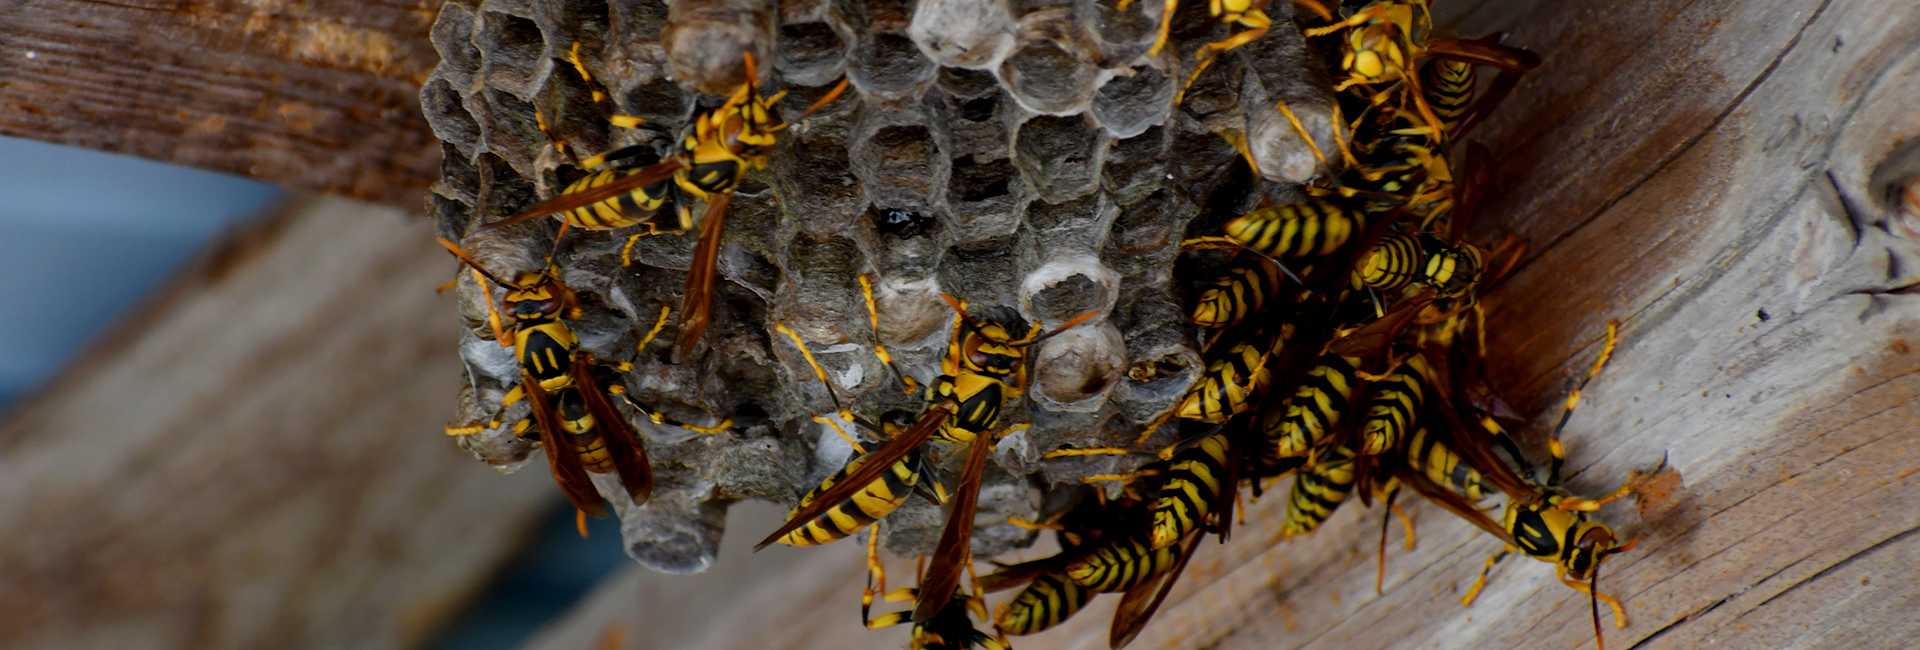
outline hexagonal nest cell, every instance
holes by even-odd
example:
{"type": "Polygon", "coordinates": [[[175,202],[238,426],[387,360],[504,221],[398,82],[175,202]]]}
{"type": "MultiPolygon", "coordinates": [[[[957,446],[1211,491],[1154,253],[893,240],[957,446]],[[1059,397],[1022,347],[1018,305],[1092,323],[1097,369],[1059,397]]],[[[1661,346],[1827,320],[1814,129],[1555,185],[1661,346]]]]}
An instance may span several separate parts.
{"type": "MultiPolygon", "coordinates": [[[[971,311],[1052,327],[1089,309],[1097,315],[1036,347],[1027,395],[1007,402],[1000,424],[1031,424],[997,443],[983,489],[973,549],[983,558],[1031,543],[1036,535],[1006,519],[1043,519],[1047,493],[1082,489],[1082,476],[1129,471],[1150,458],[1113,455],[1042,460],[1054,448],[1127,444],[1164,413],[1199,375],[1199,330],[1186,322],[1190,273],[1174,274],[1182,239],[1255,204],[1257,180],[1230,142],[1271,121],[1276,99],[1310,110],[1332,102],[1318,62],[1277,3],[1272,34],[1218,59],[1175,107],[1198,46],[1228,34],[1200,2],[1181,3],[1168,48],[1150,55],[1162,3],[1040,2],[849,0],[684,0],[665,6],[657,2],[454,0],[444,5],[432,37],[444,57],[421,92],[425,113],[445,145],[444,177],[428,199],[440,232],[501,278],[539,270],[551,250],[561,280],[579,293],[583,316],[569,325],[596,358],[634,363],[617,378],[634,400],[671,419],[702,426],[732,420],[722,433],[702,434],[629,412],[655,470],[655,494],[638,508],[614,485],[601,485],[621,518],[629,554],[646,566],[673,572],[701,571],[714,559],[727,504],[750,497],[790,504],[846,462],[851,446],[813,416],[834,413],[836,400],[871,422],[887,409],[925,407],[874,354],[878,342],[922,388],[939,373],[955,318],[942,293],[967,301],[971,311]],[[585,176],[579,159],[632,145],[667,154],[690,119],[744,79],[743,52],[753,55],[763,92],[790,91],[777,110],[795,116],[844,76],[851,90],[780,135],[768,168],[747,173],[728,212],[709,329],[689,360],[670,361],[674,326],[655,331],[664,306],[677,311],[695,243],[694,233],[639,237],[625,266],[621,249],[638,227],[601,232],[570,227],[556,251],[557,218],[483,229],[585,176]],[[832,385],[823,384],[779,324],[800,335],[832,385]],[[872,280],[877,332],[862,296],[861,273],[872,280]],[[611,126],[611,114],[644,118],[638,129],[611,126]]],[[[466,378],[453,424],[524,417],[526,406],[498,407],[520,376],[512,350],[496,344],[486,313],[505,293],[463,273],[459,285],[466,378]]],[[[929,552],[942,521],[936,506],[915,499],[888,520],[886,546],[903,555],[929,552]]],[[[505,472],[524,466],[533,446],[502,426],[460,438],[461,446],[505,472]]],[[[957,473],[964,451],[935,449],[947,477],[957,473]]],[[[1266,149],[1301,146],[1283,132],[1266,149]]]]}

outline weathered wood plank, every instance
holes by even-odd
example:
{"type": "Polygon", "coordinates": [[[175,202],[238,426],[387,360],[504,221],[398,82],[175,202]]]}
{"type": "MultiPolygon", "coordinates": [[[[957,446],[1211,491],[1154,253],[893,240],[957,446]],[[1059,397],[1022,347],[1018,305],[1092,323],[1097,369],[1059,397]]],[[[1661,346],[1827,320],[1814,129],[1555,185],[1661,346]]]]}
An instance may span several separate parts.
{"type": "MultiPolygon", "coordinates": [[[[1598,516],[1641,545],[1605,564],[1601,587],[1626,602],[1631,625],[1606,631],[1613,647],[1901,647],[1913,636],[1913,531],[1920,530],[1920,354],[1920,244],[1886,200],[1888,177],[1920,131],[1920,17],[1891,0],[1806,0],[1583,3],[1493,0],[1444,6],[1443,23],[1468,36],[1504,28],[1546,60],[1480,135],[1500,158],[1480,241],[1516,232],[1532,245],[1520,267],[1487,298],[1495,384],[1532,423],[1525,441],[1535,454],[1568,389],[1590,362],[1610,318],[1625,319],[1622,346],[1568,428],[1570,485],[1584,494],[1608,491],[1635,469],[1670,468],[1636,500],[1608,506],[1598,516]]],[[[1350,506],[1309,537],[1281,539],[1282,498],[1253,503],[1228,545],[1204,544],[1181,584],[1133,648],[1580,648],[1593,643],[1585,598],[1557,582],[1548,564],[1513,558],[1497,567],[1478,603],[1464,610],[1457,602],[1498,542],[1418,499],[1409,508],[1420,526],[1418,548],[1402,551],[1396,523],[1381,596],[1374,593],[1374,555],[1382,512],[1350,506]]],[[[900,647],[898,633],[847,643],[850,604],[814,602],[810,590],[758,618],[817,611],[820,619],[782,633],[778,647],[900,647]]],[[[1056,630],[1015,642],[1020,647],[1104,649],[1113,598],[1108,596],[1056,630]]],[[[647,613],[609,594],[594,610],[642,626],[647,613]]]]}
{"type": "Polygon", "coordinates": [[[461,453],[440,431],[461,377],[449,300],[432,294],[454,267],[432,244],[427,221],[341,198],[298,201],[282,215],[242,232],[175,282],[167,294],[9,418],[0,432],[0,607],[0,647],[15,648],[402,648],[422,640],[488,577],[557,495],[543,471],[505,478],[461,453]]]}
{"type": "Polygon", "coordinates": [[[0,16],[0,134],[133,155],[248,176],[299,190],[334,193],[416,209],[423,189],[438,176],[439,146],[418,109],[418,88],[438,59],[427,36],[438,2],[330,0],[197,0],[193,2],[74,0],[8,0],[0,16]]]}

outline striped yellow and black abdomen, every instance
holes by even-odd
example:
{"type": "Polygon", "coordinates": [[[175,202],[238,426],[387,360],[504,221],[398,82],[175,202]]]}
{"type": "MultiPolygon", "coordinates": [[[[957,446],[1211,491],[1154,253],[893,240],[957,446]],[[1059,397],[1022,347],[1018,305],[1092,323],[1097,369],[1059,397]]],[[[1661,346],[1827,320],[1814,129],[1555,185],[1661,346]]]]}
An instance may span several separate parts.
{"type": "Polygon", "coordinates": [[[1349,497],[1354,485],[1354,471],[1351,451],[1344,447],[1335,447],[1323,453],[1304,471],[1298,474],[1289,498],[1283,526],[1283,535],[1291,535],[1309,533],[1331,516],[1335,509],[1349,497]]]}
{"type": "Polygon", "coordinates": [[[578,459],[582,467],[588,472],[605,474],[616,471],[617,467],[604,441],[595,429],[595,418],[587,409],[577,387],[569,386],[555,394],[553,401],[563,435],[559,439],[578,459]]]}
{"type": "Polygon", "coordinates": [[[1448,133],[1464,118],[1471,102],[1476,82],[1475,65],[1468,63],[1434,58],[1420,71],[1425,99],[1448,133]]]}
{"type": "Polygon", "coordinates": [[[1359,358],[1327,353],[1317,359],[1315,366],[1302,381],[1295,393],[1282,407],[1271,410],[1264,419],[1263,428],[1266,437],[1261,454],[1266,463],[1273,466],[1283,459],[1306,456],[1323,442],[1336,427],[1349,409],[1356,384],[1356,365],[1360,362],[1359,358]]]}
{"type": "Polygon", "coordinates": [[[1179,547],[1175,545],[1157,550],[1151,549],[1147,535],[1129,535],[1113,539],[1093,549],[1067,566],[1066,573],[1073,582],[1091,592],[1111,592],[1124,591],[1170,568],[1177,559],[1179,547]]]}
{"type": "Polygon", "coordinates": [[[1424,277],[1425,257],[1419,241],[1414,235],[1403,232],[1391,232],[1384,236],[1356,265],[1354,275],[1356,286],[1370,287],[1384,293],[1397,291],[1424,277]]]}
{"type": "Polygon", "coordinates": [[[1182,449],[1172,457],[1166,480],[1151,507],[1153,526],[1150,546],[1155,549],[1167,548],[1206,521],[1222,491],[1222,482],[1226,477],[1225,465],[1227,450],[1226,434],[1220,431],[1182,449]]]}
{"type": "Polygon", "coordinates": [[[1221,277],[1204,290],[1191,316],[1191,322],[1206,328],[1217,329],[1232,326],[1261,309],[1267,297],[1276,293],[1282,282],[1282,275],[1277,265],[1263,258],[1252,258],[1247,263],[1234,265],[1221,277]]]}
{"type": "Polygon", "coordinates": [[[1360,455],[1370,456],[1382,454],[1396,446],[1410,431],[1424,398],[1423,381],[1419,371],[1424,365],[1416,354],[1385,379],[1371,385],[1371,394],[1365,405],[1364,418],[1360,426],[1360,455]]]}
{"type": "MultiPolygon", "coordinates": [[[[806,546],[829,543],[856,533],[899,507],[911,493],[918,479],[919,454],[917,450],[895,464],[866,488],[778,540],[782,544],[806,546]]],[[[850,462],[802,498],[795,510],[806,507],[820,494],[858,468],[868,457],[863,456],[850,462]]]]}
{"type": "Polygon", "coordinates": [[[1235,345],[1221,358],[1212,361],[1200,379],[1182,398],[1175,411],[1178,417],[1212,423],[1221,423],[1233,416],[1246,410],[1251,398],[1263,392],[1271,380],[1271,373],[1265,363],[1265,356],[1253,345],[1243,342],[1235,345]]]}
{"type": "MultiPolygon", "coordinates": [[[[566,219],[576,227],[598,230],[616,229],[645,223],[654,233],[672,233],[685,232],[691,229],[690,214],[674,205],[671,181],[662,181],[649,186],[637,188],[608,199],[566,211],[566,219]]],[[[562,195],[582,193],[630,175],[643,172],[643,168],[601,169],[571,183],[563,190],[562,195]]]]}
{"type": "Polygon", "coordinates": [[[1406,456],[1407,462],[1434,482],[1449,487],[1471,501],[1479,501],[1493,490],[1481,474],[1438,440],[1425,427],[1417,428],[1408,443],[1406,456]]]}
{"type": "Polygon", "coordinates": [[[1058,570],[1040,576],[1031,582],[996,616],[995,624],[1003,632],[1010,635],[1026,635],[1040,632],[1062,623],[1079,610],[1087,601],[1089,593],[1058,570]]]}
{"type": "Polygon", "coordinates": [[[1276,258],[1304,257],[1326,255],[1336,251],[1363,228],[1361,213],[1325,199],[1314,198],[1303,201],[1259,209],[1228,222],[1224,227],[1225,234],[1261,254],[1276,258]]]}

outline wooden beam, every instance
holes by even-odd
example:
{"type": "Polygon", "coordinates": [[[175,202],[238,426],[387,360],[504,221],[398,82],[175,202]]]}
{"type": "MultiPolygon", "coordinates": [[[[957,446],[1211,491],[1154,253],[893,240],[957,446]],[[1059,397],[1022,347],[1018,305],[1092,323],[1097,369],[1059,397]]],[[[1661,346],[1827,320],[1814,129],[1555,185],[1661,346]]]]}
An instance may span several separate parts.
{"type": "Polygon", "coordinates": [[[5,0],[0,11],[0,134],[132,155],[246,176],[304,191],[325,192],[416,209],[425,188],[438,177],[439,146],[419,111],[418,88],[438,60],[428,36],[439,3],[344,0],[5,0]]]}
{"type": "MultiPolygon", "coordinates": [[[[1913,434],[1920,407],[1920,242],[1888,192],[1915,188],[1920,112],[1920,22],[1905,4],[1876,0],[1715,0],[1591,3],[1550,0],[1443,1],[1442,30],[1470,37],[1501,29],[1545,59],[1478,136],[1499,156],[1479,242],[1518,233],[1531,245],[1516,273],[1487,297],[1493,381],[1518,411],[1532,418],[1522,442],[1535,457],[1567,391],[1592,361],[1609,319],[1625,319],[1622,347],[1590,389],[1566,434],[1571,488],[1592,496],[1614,488],[1633,470],[1669,467],[1639,498],[1610,505],[1597,516],[1640,545],[1605,563],[1600,588],[1624,601],[1631,624],[1605,630],[1610,648],[1899,646],[1920,632],[1909,612],[1920,596],[1910,560],[1920,526],[1920,451],[1913,434]]],[[[1555,581],[1552,566],[1524,558],[1507,558],[1471,609],[1458,604],[1498,541],[1419,499],[1404,499],[1419,527],[1418,548],[1404,551],[1394,523],[1382,594],[1374,594],[1374,557],[1383,511],[1350,504],[1310,536],[1282,537],[1282,491],[1250,505],[1227,545],[1204,543],[1165,607],[1130,648],[1593,648],[1587,598],[1555,581]]],[[[798,595],[786,604],[714,611],[712,621],[803,620],[767,636],[715,632],[726,641],[677,647],[734,647],[754,637],[791,648],[899,647],[905,630],[875,631],[859,642],[851,584],[831,604],[798,595]]],[[[598,630],[652,626],[641,596],[608,591],[549,639],[588,639],[598,630]]],[[[1105,649],[1114,597],[1098,599],[1060,628],[1014,642],[1017,647],[1105,649]]],[[[846,549],[820,550],[822,562],[845,563],[837,580],[859,581],[846,549]]],[[[639,639],[623,649],[660,647],[639,639]]]]}
{"type": "Polygon", "coordinates": [[[0,648],[406,648],[423,641],[480,588],[555,502],[558,494],[541,461],[509,478],[474,460],[441,431],[459,391],[461,373],[453,299],[433,294],[455,266],[431,241],[429,221],[343,198],[300,201],[222,244],[50,386],[11,413],[0,434],[0,575],[0,648]]]}

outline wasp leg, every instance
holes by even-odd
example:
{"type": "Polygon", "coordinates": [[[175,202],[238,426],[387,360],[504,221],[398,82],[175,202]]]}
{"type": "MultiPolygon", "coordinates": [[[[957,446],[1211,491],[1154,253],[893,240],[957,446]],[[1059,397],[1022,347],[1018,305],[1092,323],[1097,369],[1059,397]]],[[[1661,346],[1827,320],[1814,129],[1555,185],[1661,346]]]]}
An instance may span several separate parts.
{"type": "Polygon", "coordinates": [[[776,331],[789,337],[801,353],[804,359],[825,387],[835,406],[836,411],[847,421],[854,421],[854,417],[851,411],[843,406],[838,400],[837,393],[832,384],[828,379],[825,369],[817,363],[810,350],[796,332],[781,322],[776,322],[776,331]]]}
{"type": "Polygon", "coordinates": [[[1549,474],[1550,481],[1557,481],[1565,461],[1565,451],[1560,439],[1560,435],[1570,419],[1582,396],[1582,392],[1608,361],[1617,344],[1617,333],[1619,322],[1615,320],[1608,323],[1606,340],[1598,357],[1578,386],[1567,397],[1562,415],[1549,437],[1549,448],[1552,458],[1549,474]]]}
{"type": "Polygon", "coordinates": [[[840,437],[850,444],[855,453],[859,455],[864,455],[867,451],[858,441],[832,420],[821,416],[815,415],[812,419],[817,422],[829,425],[840,437]]]}
{"type": "Polygon", "coordinates": [[[1061,448],[1043,454],[1042,459],[1048,459],[1079,456],[1108,455],[1119,455],[1135,453],[1140,453],[1130,449],[1111,447],[1095,447],[1082,449],[1070,448],[1061,448]]]}
{"type": "Polygon", "coordinates": [[[1627,622],[1622,605],[1614,598],[1595,592],[1588,583],[1571,579],[1565,575],[1564,568],[1560,568],[1558,572],[1560,581],[1572,588],[1605,603],[1612,609],[1617,627],[1622,628],[1626,627],[1627,622]]]}
{"type": "Polygon", "coordinates": [[[874,338],[874,347],[876,356],[905,384],[904,393],[910,394],[918,390],[917,384],[914,380],[899,369],[880,341],[880,335],[878,327],[877,310],[876,302],[873,293],[871,277],[864,273],[857,276],[861,286],[874,338]]]}
{"type": "Polygon", "coordinates": [[[670,305],[663,304],[661,308],[660,314],[655,323],[652,327],[636,346],[636,353],[643,352],[648,345],[663,329],[667,323],[671,309],[670,305]]]}
{"type": "Polygon", "coordinates": [[[619,396],[630,406],[644,415],[654,424],[672,426],[703,434],[711,435],[726,431],[734,425],[730,417],[712,426],[698,426],[669,418],[658,412],[643,405],[627,394],[623,387],[609,387],[609,391],[619,396]]]}
{"type": "MultiPolygon", "coordinates": [[[[1210,65],[1219,54],[1241,46],[1265,34],[1270,29],[1271,19],[1262,11],[1256,9],[1243,14],[1232,24],[1238,24],[1248,28],[1221,41],[1206,43],[1195,54],[1197,63],[1187,82],[1176,96],[1174,106],[1180,105],[1186,91],[1210,65]]],[[[1166,26],[1163,18],[1163,28],[1166,26]]],[[[1169,11],[1168,18],[1172,17],[1169,11]]],[[[1169,5],[1174,3],[1169,0],[1169,5]]]]}
{"type": "Polygon", "coordinates": [[[1485,586],[1488,574],[1495,565],[1516,549],[1512,546],[1505,546],[1502,551],[1486,560],[1485,565],[1473,585],[1461,601],[1462,607],[1469,607],[1480,592],[1485,586]]]}

